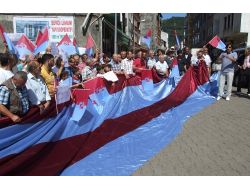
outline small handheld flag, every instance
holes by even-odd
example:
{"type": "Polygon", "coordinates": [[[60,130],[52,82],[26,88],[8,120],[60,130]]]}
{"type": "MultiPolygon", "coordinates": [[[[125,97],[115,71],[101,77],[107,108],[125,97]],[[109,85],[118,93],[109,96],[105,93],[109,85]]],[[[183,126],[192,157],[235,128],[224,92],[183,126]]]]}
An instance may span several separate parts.
{"type": "Polygon", "coordinates": [[[209,44],[216,48],[220,49],[224,51],[226,50],[226,46],[217,35],[207,43],[209,44]]]}

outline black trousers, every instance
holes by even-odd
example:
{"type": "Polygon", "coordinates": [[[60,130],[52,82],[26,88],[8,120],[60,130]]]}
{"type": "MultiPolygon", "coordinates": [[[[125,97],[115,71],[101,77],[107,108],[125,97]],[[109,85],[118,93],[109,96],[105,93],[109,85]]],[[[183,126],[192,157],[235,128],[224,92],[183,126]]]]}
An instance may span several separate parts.
{"type": "Polygon", "coordinates": [[[242,87],[243,89],[244,87],[247,88],[248,92],[247,90],[247,93],[250,94],[250,68],[246,68],[245,70],[241,69],[239,75],[238,83],[237,87],[237,91],[240,92],[242,87]]]}

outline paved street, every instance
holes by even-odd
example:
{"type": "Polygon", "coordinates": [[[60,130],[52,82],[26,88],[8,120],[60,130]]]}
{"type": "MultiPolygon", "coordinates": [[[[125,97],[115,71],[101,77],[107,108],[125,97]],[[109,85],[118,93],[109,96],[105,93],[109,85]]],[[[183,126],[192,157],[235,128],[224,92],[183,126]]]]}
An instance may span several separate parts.
{"type": "MultiPolygon", "coordinates": [[[[197,176],[204,175],[212,176],[217,175],[250,175],[250,98],[245,95],[239,96],[233,93],[231,100],[229,102],[224,99],[219,100],[188,120],[185,124],[183,130],[180,135],[178,135],[174,141],[157,155],[136,171],[133,175],[165,176],[168,175],[193,175],[197,176]]],[[[242,92],[246,92],[245,88],[242,92]]]]}

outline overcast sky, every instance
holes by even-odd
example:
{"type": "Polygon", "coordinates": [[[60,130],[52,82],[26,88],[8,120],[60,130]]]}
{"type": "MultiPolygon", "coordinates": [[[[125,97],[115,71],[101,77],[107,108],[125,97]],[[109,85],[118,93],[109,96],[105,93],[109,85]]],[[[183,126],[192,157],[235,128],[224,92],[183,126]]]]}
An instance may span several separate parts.
{"type": "Polygon", "coordinates": [[[163,18],[161,19],[165,20],[163,19],[168,19],[174,16],[179,17],[185,17],[186,15],[186,13],[162,13],[163,18]]]}

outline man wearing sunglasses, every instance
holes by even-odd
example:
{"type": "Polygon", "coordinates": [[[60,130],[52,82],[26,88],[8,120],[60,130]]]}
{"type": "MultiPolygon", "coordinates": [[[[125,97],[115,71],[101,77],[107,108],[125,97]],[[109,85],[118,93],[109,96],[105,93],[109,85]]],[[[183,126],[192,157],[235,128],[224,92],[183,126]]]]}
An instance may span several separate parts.
{"type": "Polygon", "coordinates": [[[227,101],[229,101],[231,96],[232,88],[234,73],[234,64],[236,63],[237,57],[237,53],[232,51],[232,44],[227,44],[226,47],[226,52],[220,53],[222,54],[218,57],[221,58],[222,58],[222,64],[221,73],[219,79],[219,91],[218,95],[217,100],[219,100],[222,98],[220,97],[225,97],[227,101]],[[226,92],[224,92],[225,81],[227,81],[227,87],[226,92]]]}

